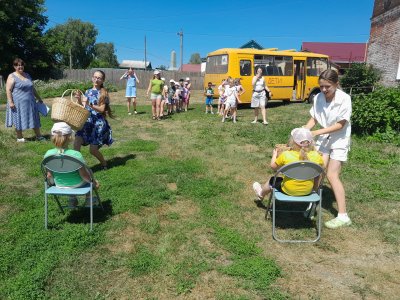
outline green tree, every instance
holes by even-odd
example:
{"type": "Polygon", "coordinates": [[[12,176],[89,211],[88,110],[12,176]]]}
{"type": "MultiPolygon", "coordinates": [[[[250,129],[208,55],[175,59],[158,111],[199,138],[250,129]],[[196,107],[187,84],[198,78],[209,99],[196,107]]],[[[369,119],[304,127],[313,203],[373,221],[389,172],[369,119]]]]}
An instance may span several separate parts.
{"type": "Polygon", "coordinates": [[[192,64],[201,64],[201,58],[199,53],[193,53],[191,56],[189,63],[192,64]]]}
{"type": "Polygon", "coordinates": [[[163,70],[167,70],[167,67],[165,65],[161,65],[156,69],[163,70]]]}
{"type": "Polygon", "coordinates": [[[51,52],[60,67],[69,67],[71,58],[73,68],[87,68],[94,58],[95,50],[95,43],[98,32],[94,25],[89,22],[83,22],[78,19],[70,19],[64,24],[58,25],[48,30],[46,34],[47,41],[51,52]]]}
{"type": "Polygon", "coordinates": [[[352,92],[357,93],[362,93],[371,92],[374,85],[379,81],[380,77],[380,72],[372,66],[365,63],[353,63],[350,67],[341,78],[340,81],[341,85],[347,90],[353,87],[352,92]]]}
{"type": "Polygon", "coordinates": [[[43,37],[43,32],[48,20],[43,14],[45,10],[44,4],[45,0],[18,0],[10,1],[0,0],[0,74],[7,76],[10,72],[14,70],[12,66],[12,61],[17,57],[23,59],[27,65],[25,70],[34,77],[44,77],[48,75],[53,63],[52,57],[47,50],[45,39],[43,37]]]}
{"type": "Polygon", "coordinates": [[[113,43],[97,43],[94,47],[94,55],[95,55],[94,59],[91,63],[90,66],[94,68],[95,67],[111,68],[118,67],[118,62],[117,58],[115,54],[114,45],[113,43]]]}

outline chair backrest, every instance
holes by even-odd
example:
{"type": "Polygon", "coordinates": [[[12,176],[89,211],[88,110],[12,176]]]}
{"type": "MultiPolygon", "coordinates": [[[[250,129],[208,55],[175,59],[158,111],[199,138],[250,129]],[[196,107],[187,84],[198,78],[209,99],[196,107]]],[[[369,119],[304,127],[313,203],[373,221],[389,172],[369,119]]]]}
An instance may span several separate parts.
{"type": "Polygon", "coordinates": [[[56,154],[47,157],[43,159],[41,166],[45,177],[48,170],[52,172],[63,173],[69,173],[77,171],[82,168],[85,168],[90,175],[91,179],[93,179],[93,175],[91,170],[82,162],[76,158],[68,155],[62,154],[56,154]]]}
{"type": "Polygon", "coordinates": [[[324,168],[319,165],[315,163],[308,161],[297,161],[299,162],[294,162],[281,167],[277,172],[277,174],[281,173],[290,178],[298,180],[307,180],[315,178],[319,176],[324,173],[324,168]]]}

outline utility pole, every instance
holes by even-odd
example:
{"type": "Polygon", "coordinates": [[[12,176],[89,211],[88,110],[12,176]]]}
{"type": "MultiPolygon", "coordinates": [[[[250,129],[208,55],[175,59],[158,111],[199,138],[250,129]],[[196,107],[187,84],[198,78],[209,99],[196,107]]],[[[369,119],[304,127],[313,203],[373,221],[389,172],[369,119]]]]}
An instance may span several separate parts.
{"type": "Polygon", "coordinates": [[[183,32],[181,28],[181,31],[176,34],[180,36],[180,68],[182,72],[183,58],[183,32]]]}
{"type": "Polygon", "coordinates": [[[70,46],[69,51],[69,69],[72,70],[72,49],[70,46]]]}
{"type": "Polygon", "coordinates": [[[146,38],[146,34],[144,37],[144,70],[148,69],[146,68],[147,54],[147,49],[146,38]]]}

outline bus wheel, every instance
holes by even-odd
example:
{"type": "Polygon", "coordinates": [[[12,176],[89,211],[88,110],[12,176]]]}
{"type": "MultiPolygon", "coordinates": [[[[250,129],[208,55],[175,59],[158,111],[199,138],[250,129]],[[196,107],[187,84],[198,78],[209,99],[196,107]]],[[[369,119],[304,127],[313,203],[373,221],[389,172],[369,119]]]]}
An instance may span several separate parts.
{"type": "Polygon", "coordinates": [[[314,103],[314,97],[318,94],[316,93],[311,93],[308,99],[307,98],[307,103],[312,104],[314,103]]]}

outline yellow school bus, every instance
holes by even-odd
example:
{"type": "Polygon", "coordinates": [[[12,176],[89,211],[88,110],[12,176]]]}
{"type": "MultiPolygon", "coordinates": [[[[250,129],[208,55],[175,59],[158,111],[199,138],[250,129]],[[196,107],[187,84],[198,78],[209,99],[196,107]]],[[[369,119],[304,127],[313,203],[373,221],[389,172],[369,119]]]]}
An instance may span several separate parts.
{"type": "MultiPolygon", "coordinates": [[[[256,68],[261,67],[265,81],[272,94],[271,100],[298,101],[302,101],[307,100],[311,103],[314,96],[319,92],[318,77],[323,71],[329,68],[329,57],[326,55],[307,52],[300,52],[293,49],[287,50],[280,50],[273,48],[258,50],[259,49],[223,48],[207,54],[206,68],[204,80],[204,87],[207,87],[208,82],[212,82],[217,87],[221,84],[221,81],[229,76],[233,78],[241,78],[241,83],[246,92],[239,98],[244,103],[250,103],[252,95],[252,79],[255,74],[256,68]]],[[[215,87],[215,97],[218,97],[218,91],[215,87]]]]}

